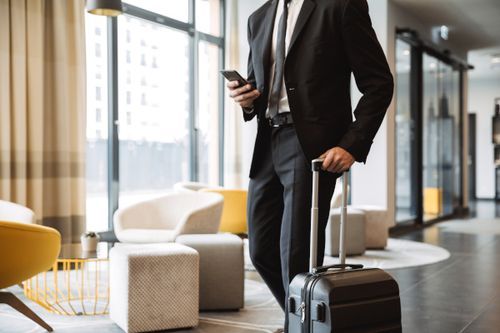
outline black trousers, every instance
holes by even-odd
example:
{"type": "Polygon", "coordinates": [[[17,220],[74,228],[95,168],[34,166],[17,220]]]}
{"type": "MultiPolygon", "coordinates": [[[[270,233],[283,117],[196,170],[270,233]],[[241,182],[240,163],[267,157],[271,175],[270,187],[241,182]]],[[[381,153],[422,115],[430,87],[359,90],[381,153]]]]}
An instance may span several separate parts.
{"type": "MultiPolygon", "coordinates": [[[[310,163],[306,158],[299,143],[294,125],[270,129],[269,138],[265,144],[267,148],[264,159],[249,183],[248,204],[249,248],[253,264],[274,295],[281,307],[285,311],[289,282],[299,273],[308,271],[309,259],[311,197],[312,189],[312,175],[310,163]]],[[[325,229],[329,214],[330,202],[334,189],[336,179],[338,175],[326,172],[321,172],[319,190],[318,265],[322,264],[324,255],[325,241],[325,229]]]]}

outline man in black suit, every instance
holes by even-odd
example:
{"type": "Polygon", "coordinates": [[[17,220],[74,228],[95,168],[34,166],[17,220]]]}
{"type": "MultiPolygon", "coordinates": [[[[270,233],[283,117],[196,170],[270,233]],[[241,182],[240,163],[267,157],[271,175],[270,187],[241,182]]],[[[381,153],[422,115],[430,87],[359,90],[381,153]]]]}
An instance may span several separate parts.
{"type": "Polygon", "coordinates": [[[382,121],[393,94],[393,81],[390,70],[371,23],[366,0],[273,0],[267,2],[251,15],[248,21],[248,38],[250,49],[248,64],[248,85],[239,88],[237,82],[228,83],[231,97],[243,108],[243,115],[246,122],[257,116],[258,128],[250,174],[248,213],[250,255],[256,268],[282,307],[285,311],[289,281],[297,274],[308,270],[310,224],[311,186],[310,161],[321,156],[324,160],[323,166],[324,172],[320,175],[318,264],[322,265],[325,245],[325,229],[336,178],[356,161],[365,162],[373,139],[382,121]],[[354,111],[355,122],[352,117],[350,94],[350,74],[353,73],[359,90],[363,95],[354,111]]]}

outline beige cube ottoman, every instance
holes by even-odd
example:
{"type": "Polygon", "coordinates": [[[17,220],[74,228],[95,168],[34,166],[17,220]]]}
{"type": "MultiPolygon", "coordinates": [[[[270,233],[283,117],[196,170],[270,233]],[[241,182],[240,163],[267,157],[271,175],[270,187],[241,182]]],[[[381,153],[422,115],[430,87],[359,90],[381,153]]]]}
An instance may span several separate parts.
{"type": "Polygon", "coordinates": [[[234,310],[243,308],[244,304],[244,257],[243,242],[241,238],[232,234],[186,234],[177,237],[176,242],[193,248],[198,251],[200,258],[200,310],[234,310]]]}
{"type": "Polygon", "coordinates": [[[366,229],[366,249],[384,249],[387,245],[389,235],[388,216],[388,211],[383,207],[372,205],[358,205],[353,207],[360,210],[365,213],[366,229]]]}
{"type": "Polygon", "coordinates": [[[168,244],[134,245],[115,246],[110,252],[110,318],[114,321],[126,332],[143,332],[193,327],[198,325],[199,281],[199,256],[195,249],[179,244],[172,243],[168,244]]]}
{"type": "MultiPolygon", "coordinates": [[[[365,215],[363,211],[348,207],[347,212],[346,249],[346,255],[360,255],[364,253],[366,248],[365,242],[366,238],[365,231],[365,215]]],[[[339,252],[340,219],[341,208],[331,209],[326,231],[325,255],[338,256],[339,252]]]]}

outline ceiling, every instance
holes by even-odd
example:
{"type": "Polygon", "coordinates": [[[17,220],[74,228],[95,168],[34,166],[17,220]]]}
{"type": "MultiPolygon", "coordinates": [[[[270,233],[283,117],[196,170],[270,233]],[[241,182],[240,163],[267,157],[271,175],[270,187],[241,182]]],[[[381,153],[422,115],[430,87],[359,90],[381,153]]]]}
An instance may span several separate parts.
{"type": "Polygon", "coordinates": [[[500,0],[391,0],[395,3],[418,18],[419,21],[428,26],[438,26],[445,25],[449,27],[449,38],[454,44],[463,46],[466,50],[500,47],[500,0]]]}

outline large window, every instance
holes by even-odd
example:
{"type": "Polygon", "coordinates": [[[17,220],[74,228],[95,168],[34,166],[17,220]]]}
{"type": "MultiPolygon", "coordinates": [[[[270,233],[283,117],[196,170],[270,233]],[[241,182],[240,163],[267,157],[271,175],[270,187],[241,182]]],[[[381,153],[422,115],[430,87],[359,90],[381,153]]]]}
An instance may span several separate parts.
{"type": "Polygon", "coordinates": [[[87,199],[86,203],[87,209],[86,214],[87,230],[101,230],[107,228],[108,220],[108,202],[107,179],[108,166],[107,155],[108,125],[108,104],[107,91],[108,87],[107,64],[107,19],[101,16],[86,14],[86,32],[87,98],[87,127],[86,134],[87,138],[86,151],[86,181],[87,199]]]}
{"type": "Polygon", "coordinates": [[[124,14],[116,18],[106,18],[88,14],[86,18],[88,83],[87,140],[87,229],[92,230],[107,230],[112,213],[119,206],[169,191],[176,182],[192,180],[220,184],[222,141],[220,125],[223,121],[222,80],[218,74],[223,65],[223,7],[223,0],[184,0],[168,1],[146,0],[129,0],[124,3],[124,14]]]}
{"type": "MultiPolygon", "coordinates": [[[[189,66],[189,36],[187,32],[176,30],[131,16],[126,15],[118,17],[118,73],[119,163],[120,205],[164,191],[180,180],[189,180],[189,117],[190,113],[189,66]]],[[[212,115],[217,119],[218,113],[212,115]]]]}

